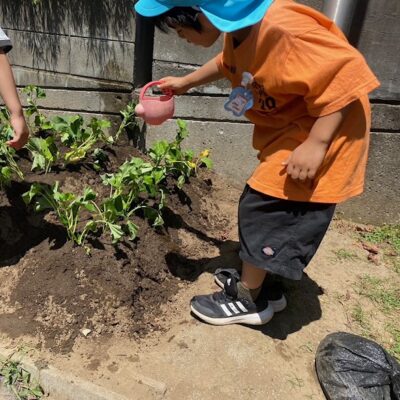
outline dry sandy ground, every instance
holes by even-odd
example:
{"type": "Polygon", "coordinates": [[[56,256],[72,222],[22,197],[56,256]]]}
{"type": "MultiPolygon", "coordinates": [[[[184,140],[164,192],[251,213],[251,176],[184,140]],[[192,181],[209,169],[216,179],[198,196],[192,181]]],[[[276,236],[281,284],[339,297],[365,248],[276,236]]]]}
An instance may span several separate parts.
{"type": "MultiPolygon", "coordinates": [[[[182,288],[173,300],[163,306],[161,312],[165,331],[152,333],[140,341],[102,336],[81,338],[70,354],[60,355],[49,351],[31,352],[33,357],[124,395],[129,399],[204,400],[242,399],[249,400],[324,399],[314,369],[314,358],[319,343],[330,332],[345,331],[368,335],[389,348],[394,345],[392,329],[399,329],[399,309],[383,309],[376,297],[375,301],[367,297],[369,284],[373,285],[371,290],[400,288],[400,277],[392,265],[393,258],[383,257],[383,251],[368,259],[371,252],[362,247],[354,224],[336,220],[331,227],[303,280],[297,283],[286,283],[288,306],[286,310],[276,315],[268,325],[258,328],[239,326],[214,327],[198,321],[189,314],[189,301],[192,296],[216,290],[211,273],[204,272],[193,282],[182,282],[182,288]],[[163,394],[141,382],[138,374],[165,384],[167,391],[163,394]],[[371,281],[366,276],[379,278],[371,281]]],[[[230,198],[219,197],[221,211],[232,214],[232,224],[221,234],[227,240],[220,250],[211,243],[188,232],[182,232],[186,255],[194,260],[208,258],[207,269],[211,271],[221,265],[238,265],[236,253],[237,241],[235,222],[235,197],[238,193],[232,191],[230,198]]],[[[11,341],[3,335],[2,343],[14,348],[19,344],[35,343],[34,338],[26,337],[11,341]]]]}

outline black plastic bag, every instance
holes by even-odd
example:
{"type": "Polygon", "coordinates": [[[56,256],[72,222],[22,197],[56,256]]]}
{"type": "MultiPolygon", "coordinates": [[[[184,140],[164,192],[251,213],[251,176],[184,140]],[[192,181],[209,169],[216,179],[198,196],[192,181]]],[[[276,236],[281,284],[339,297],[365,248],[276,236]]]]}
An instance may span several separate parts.
{"type": "Polygon", "coordinates": [[[328,400],[400,400],[400,364],[380,346],[374,342],[349,333],[338,332],[328,335],[319,345],[316,357],[316,370],[320,383],[325,395],[328,400]]]}

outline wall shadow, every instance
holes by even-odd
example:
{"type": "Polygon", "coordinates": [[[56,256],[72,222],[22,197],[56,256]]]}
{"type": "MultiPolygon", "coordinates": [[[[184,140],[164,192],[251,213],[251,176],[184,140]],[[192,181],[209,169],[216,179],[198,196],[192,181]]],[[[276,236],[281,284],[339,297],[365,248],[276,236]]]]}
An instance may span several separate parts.
{"type": "Polygon", "coordinates": [[[71,48],[71,52],[82,52],[82,60],[87,59],[88,55],[99,63],[103,64],[113,57],[113,50],[108,44],[106,40],[94,40],[96,39],[119,38],[128,30],[132,33],[130,41],[133,41],[134,31],[132,24],[133,4],[132,0],[119,0],[116,4],[114,0],[39,0],[37,5],[34,5],[32,0],[1,0],[0,5],[0,14],[3,27],[25,31],[44,33],[44,35],[22,35],[23,46],[31,50],[35,66],[41,64],[50,68],[58,63],[61,53],[65,49],[62,42],[66,36],[79,36],[90,38],[85,49],[71,48]]]}

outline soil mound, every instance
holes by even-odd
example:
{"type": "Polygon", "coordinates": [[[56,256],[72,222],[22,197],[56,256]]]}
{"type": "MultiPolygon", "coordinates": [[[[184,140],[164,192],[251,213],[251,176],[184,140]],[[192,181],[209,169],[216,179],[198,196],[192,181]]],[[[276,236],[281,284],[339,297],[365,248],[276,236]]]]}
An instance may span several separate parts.
{"type": "MultiPolygon", "coordinates": [[[[63,352],[70,351],[77,337],[82,334],[82,329],[89,329],[92,335],[120,334],[141,336],[163,327],[160,306],[171,300],[185,281],[195,279],[203,269],[201,261],[192,266],[179,249],[186,247],[179,232],[184,230],[204,241],[209,241],[216,245],[223,242],[215,238],[228,222],[212,199],[214,194],[213,181],[215,177],[209,172],[202,172],[181,190],[173,189],[164,213],[165,227],[156,229],[151,227],[147,221],[137,216],[135,222],[140,228],[138,237],[134,242],[125,241],[113,246],[109,237],[94,237],[90,243],[90,255],[67,239],[66,231],[57,221],[53,212],[37,214],[22,201],[21,195],[29,189],[28,182],[42,182],[51,184],[58,180],[62,189],[77,193],[82,191],[84,186],[89,185],[96,191],[104,190],[99,174],[89,167],[81,165],[68,170],[56,170],[46,175],[36,174],[28,171],[29,163],[21,159],[19,163],[25,174],[25,183],[13,182],[10,188],[0,193],[0,279],[3,283],[0,290],[0,330],[15,338],[24,335],[36,336],[42,346],[63,352]]],[[[120,165],[129,157],[138,155],[137,151],[125,143],[114,147],[110,155],[110,168],[120,165]]]]}

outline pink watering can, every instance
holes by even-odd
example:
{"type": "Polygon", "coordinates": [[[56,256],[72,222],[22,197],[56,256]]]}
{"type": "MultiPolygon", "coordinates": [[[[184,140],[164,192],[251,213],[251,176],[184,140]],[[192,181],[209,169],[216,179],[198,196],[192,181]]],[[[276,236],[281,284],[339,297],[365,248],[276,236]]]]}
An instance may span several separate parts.
{"type": "Polygon", "coordinates": [[[137,116],[143,119],[147,123],[151,125],[160,125],[168,119],[172,118],[174,114],[175,108],[174,99],[172,91],[167,91],[162,95],[157,97],[155,96],[146,96],[146,92],[151,86],[156,86],[162,82],[159,81],[155,81],[149,83],[143,87],[140,93],[139,100],[139,104],[135,108],[135,112],[137,116]]]}

